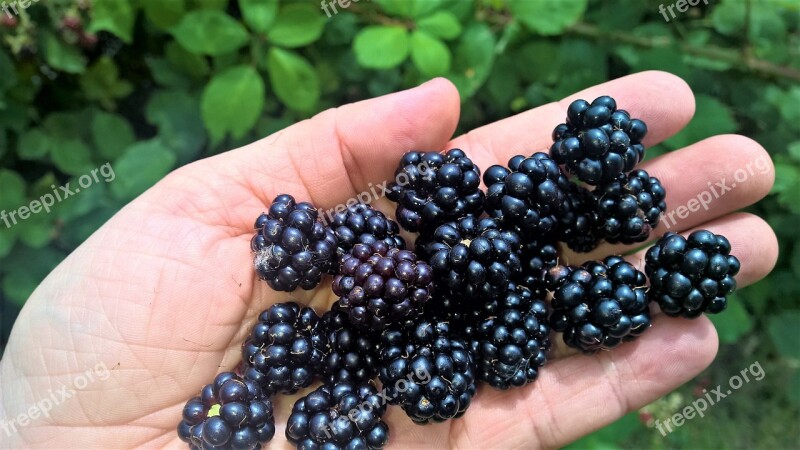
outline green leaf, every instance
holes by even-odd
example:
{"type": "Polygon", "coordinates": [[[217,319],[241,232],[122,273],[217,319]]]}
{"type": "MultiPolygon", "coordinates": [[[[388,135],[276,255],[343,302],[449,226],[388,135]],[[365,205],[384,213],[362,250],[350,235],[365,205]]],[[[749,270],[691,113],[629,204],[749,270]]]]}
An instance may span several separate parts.
{"type": "Polygon", "coordinates": [[[786,310],[775,316],[771,317],[768,326],[768,330],[774,344],[782,356],[800,362],[800,332],[798,332],[798,325],[800,325],[800,310],[786,310]]]}
{"type": "Polygon", "coordinates": [[[91,152],[88,146],[78,140],[69,140],[57,143],[51,151],[51,156],[56,167],[63,172],[72,175],[81,175],[87,173],[92,169],[91,152]]]}
{"type": "Polygon", "coordinates": [[[443,2],[440,0],[374,0],[385,12],[391,15],[413,18],[417,18],[425,16],[442,7],[443,2]]]}
{"type": "Polygon", "coordinates": [[[513,16],[536,33],[543,35],[557,35],[562,33],[565,29],[579,21],[587,8],[587,0],[508,0],[508,4],[513,16]]]}
{"type": "Polygon", "coordinates": [[[18,80],[14,63],[7,54],[4,49],[0,48],[0,91],[10,88],[17,84],[18,80]]]}
{"type": "Polygon", "coordinates": [[[314,69],[305,59],[293,52],[274,47],[268,53],[267,65],[271,84],[278,98],[290,108],[302,111],[309,111],[315,106],[320,96],[320,87],[318,77],[314,69]]]}
{"type": "Polygon", "coordinates": [[[423,18],[417,21],[417,26],[419,29],[427,32],[434,36],[447,40],[456,38],[461,33],[462,29],[461,25],[456,16],[452,13],[448,11],[437,11],[431,15],[423,18]]]}
{"type": "Polygon", "coordinates": [[[727,309],[721,314],[711,315],[708,316],[714,324],[716,328],[721,342],[727,344],[731,344],[735,343],[745,334],[753,328],[753,321],[749,314],[737,297],[735,296],[729,298],[727,309]]]}
{"type": "Polygon", "coordinates": [[[181,45],[190,52],[196,54],[215,55],[223,55],[237,50],[246,44],[249,38],[247,30],[237,21],[222,11],[212,10],[197,10],[186,14],[176,27],[172,29],[172,34],[181,45]]]}
{"type": "Polygon", "coordinates": [[[80,84],[84,93],[88,99],[99,101],[102,106],[108,109],[112,109],[115,105],[115,99],[126,97],[132,92],[133,86],[127,81],[120,79],[117,66],[111,58],[107,57],[102,57],[83,74],[80,79],[80,84]]]}
{"type": "Polygon", "coordinates": [[[129,123],[120,116],[103,112],[97,112],[93,117],[91,128],[94,143],[100,155],[105,159],[110,161],[119,157],[126,148],[135,141],[135,137],[133,129],[129,123]]]}
{"type": "Polygon", "coordinates": [[[90,8],[91,21],[88,27],[88,31],[94,33],[103,30],[110,32],[129,44],[132,42],[132,34],[135,17],[135,13],[132,2],[128,1],[110,0],[93,0],[91,10],[90,8]]]}
{"type": "Polygon", "coordinates": [[[356,35],[353,45],[354,52],[360,65],[367,68],[378,69],[394,68],[406,60],[409,50],[409,43],[408,34],[405,28],[400,26],[381,26],[368,26],[364,28],[356,35]]]}
{"type": "Polygon", "coordinates": [[[462,103],[468,99],[484,84],[490,73],[494,63],[496,38],[487,25],[478,23],[468,27],[461,36],[459,43],[454,54],[450,79],[457,87],[461,95],[462,103]]]}
{"type": "Polygon", "coordinates": [[[53,34],[47,33],[43,39],[43,44],[44,58],[48,65],[57,70],[75,74],[84,72],[86,65],[86,58],[73,46],[68,45],[64,43],[53,34]]]}
{"type": "Polygon", "coordinates": [[[267,34],[267,38],[274,44],[291,48],[307,45],[317,40],[322,34],[326,21],[322,14],[313,6],[306,4],[290,4],[283,7],[280,11],[274,24],[267,34]]]}
{"type": "Polygon", "coordinates": [[[146,17],[161,30],[167,31],[178,23],[186,12],[185,0],[139,0],[146,17]]]}
{"type": "MultiPolygon", "coordinates": [[[[16,228],[9,228],[2,219],[0,221],[0,258],[5,258],[11,251],[15,244],[17,240],[17,233],[16,228]]],[[[2,272],[2,267],[0,267],[0,272],[2,272]]]]}
{"type": "Polygon", "coordinates": [[[161,91],[155,93],[148,102],[145,111],[148,122],[158,127],[158,136],[165,145],[174,150],[177,155],[178,164],[184,164],[196,159],[202,149],[207,137],[202,118],[199,98],[182,91],[161,91]]]}
{"type": "Polygon", "coordinates": [[[722,0],[713,9],[711,13],[711,20],[715,30],[721,34],[729,36],[735,36],[744,30],[745,22],[745,2],[738,0],[722,0]]]}
{"type": "Polygon", "coordinates": [[[796,405],[800,405],[800,370],[795,370],[793,373],[789,382],[788,395],[789,399],[795,403],[796,405]]]}
{"type": "MultiPolygon", "coordinates": [[[[17,236],[19,241],[32,248],[41,248],[50,243],[53,237],[53,216],[48,215],[44,209],[40,209],[39,213],[35,213],[28,207],[30,211],[28,218],[20,222],[17,226],[17,236]]],[[[42,207],[37,205],[37,209],[42,207]]]]}
{"type": "Polygon", "coordinates": [[[700,94],[696,96],[696,111],[693,119],[681,132],[666,141],[665,144],[672,149],[678,149],[714,135],[731,133],[736,131],[738,125],[728,107],[716,99],[709,96],[700,94]]]}
{"type": "Polygon", "coordinates": [[[424,31],[418,30],[411,33],[411,58],[415,65],[425,77],[430,78],[446,74],[450,70],[451,60],[450,50],[443,42],[424,31]]]}
{"type": "Polygon", "coordinates": [[[176,162],[176,156],[158,139],[153,139],[146,141],[138,142],[131,145],[113,165],[116,178],[110,184],[111,191],[118,200],[131,200],[144,192],[170,172],[176,162]]]}
{"type": "Polygon", "coordinates": [[[239,0],[239,6],[244,20],[251,29],[257,32],[264,33],[273,25],[278,11],[278,0],[239,0]]]}
{"type": "Polygon", "coordinates": [[[13,253],[8,257],[16,262],[9,267],[3,280],[3,291],[8,298],[21,307],[42,281],[67,255],[50,247],[36,249],[17,247],[13,253]]]}
{"type": "Polygon", "coordinates": [[[38,129],[30,129],[20,136],[17,150],[17,154],[20,159],[29,160],[37,160],[42,158],[47,155],[55,143],[45,133],[38,129]]]}
{"type": "Polygon", "coordinates": [[[242,65],[233,67],[215,75],[205,88],[202,95],[201,106],[202,116],[210,135],[213,140],[218,141],[224,137],[226,133],[231,133],[234,138],[241,138],[253,127],[262,111],[264,103],[265,88],[262,79],[256,70],[249,66],[242,65]]]}
{"type": "Polygon", "coordinates": [[[25,191],[26,193],[26,185],[25,181],[20,175],[13,171],[6,169],[0,169],[0,193],[3,193],[0,197],[0,211],[15,209],[22,205],[26,200],[25,191]]]}
{"type": "Polygon", "coordinates": [[[193,78],[198,79],[206,77],[210,71],[207,59],[203,56],[191,53],[175,42],[173,41],[166,44],[165,57],[171,65],[181,72],[193,78]]]}

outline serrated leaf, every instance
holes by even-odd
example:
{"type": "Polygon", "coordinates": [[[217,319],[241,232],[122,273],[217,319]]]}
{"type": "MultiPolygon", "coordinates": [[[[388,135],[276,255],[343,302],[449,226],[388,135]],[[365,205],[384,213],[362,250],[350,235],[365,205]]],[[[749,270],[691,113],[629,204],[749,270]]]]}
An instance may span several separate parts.
{"type": "Polygon", "coordinates": [[[798,325],[800,325],[800,310],[786,310],[770,318],[768,326],[768,330],[774,344],[782,356],[795,360],[800,362],[800,332],[798,332],[798,325]]]}
{"type": "Polygon", "coordinates": [[[424,76],[430,78],[446,74],[450,70],[451,60],[450,50],[443,42],[424,31],[418,30],[411,33],[411,58],[415,65],[424,76]]]}
{"type": "Polygon", "coordinates": [[[91,21],[88,27],[88,31],[95,33],[102,30],[110,32],[129,44],[132,42],[132,34],[135,17],[135,12],[132,2],[127,1],[109,0],[93,0],[91,10],[90,8],[91,21]]]}
{"type": "Polygon", "coordinates": [[[205,9],[192,11],[184,16],[177,26],[172,29],[172,34],[185,49],[194,54],[202,54],[215,56],[227,54],[236,51],[247,43],[249,38],[248,31],[237,21],[222,11],[205,9]]]}
{"type": "Polygon", "coordinates": [[[417,28],[437,37],[448,40],[458,37],[462,30],[461,24],[453,13],[448,11],[438,11],[428,16],[422,18],[417,21],[417,28]]]}
{"type": "Polygon", "coordinates": [[[386,69],[396,67],[407,59],[409,50],[409,41],[408,34],[405,28],[400,26],[369,26],[364,28],[356,35],[353,46],[356,57],[360,65],[367,68],[380,69],[386,69]]]}
{"type": "Polygon", "coordinates": [[[88,146],[79,140],[69,140],[57,143],[51,151],[51,156],[55,165],[63,172],[72,175],[82,175],[92,169],[91,152],[88,146]]]}
{"type": "Polygon", "coordinates": [[[483,85],[492,69],[494,63],[496,38],[487,25],[476,23],[466,28],[454,53],[450,79],[457,87],[461,95],[462,102],[466,101],[483,85]]]}
{"type": "Polygon", "coordinates": [[[215,141],[221,140],[228,132],[235,138],[242,138],[254,125],[263,109],[265,88],[261,77],[256,70],[249,66],[242,65],[230,68],[214,76],[205,88],[202,95],[201,106],[202,116],[211,137],[215,141]]]}
{"type": "Polygon", "coordinates": [[[30,129],[20,136],[17,149],[17,154],[21,160],[37,160],[42,158],[48,154],[54,144],[51,138],[39,129],[30,129]]]}
{"type": "Polygon", "coordinates": [[[587,0],[560,0],[556,1],[546,0],[508,0],[508,5],[514,17],[536,33],[543,35],[559,35],[568,27],[578,22],[585,12],[587,5],[587,0]]]}
{"type": "Polygon", "coordinates": [[[125,151],[113,164],[115,178],[110,184],[111,191],[118,200],[131,200],[144,192],[151,187],[167,174],[174,166],[176,159],[175,155],[158,139],[153,139],[146,141],[138,142],[128,147],[125,151]]]}
{"type": "Polygon", "coordinates": [[[694,117],[691,121],[682,131],[665,142],[667,146],[673,149],[681,148],[711,136],[735,132],[738,126],[731,112],[727,106],[714,98],[702,94],[696,96],[696,111],[694,117]]]}
{"type": "Polygon", "coordinates": [[[290,4],[283,7],[280,11],[274,24],[269,30],[267,34],[268,40],[274,44],[290,48],[307,45],[317,40],[322,34],[326,20],[315,7],[307,4],[290,4]]]}
{"type": "Polygon", "coordinates": [[[95,62],[80,78],[80,84],[87,98],[93,100],[99,101],[105,108],[110,109],[114,107],[116,99],[123,98],[130,94],[134,88],[128,81],[120,79],[117,66],[111,58],[107,57],[102,57],[95,62]]]}
{"type": "Polygon", "coordinates": [[[751,330],[753,326],[753,321],[746,309],[742,305],[735,296],[730,298],[729,297],[727,309],[722,313],[708,316],[716,327],[720,342],[727,344],[732,344],[737,342],[743,335],[751,330]]]}
{"type": "Polygon", "coordinates": [[[166,31],[177,24],[186,12],[185,0],[139,0],[142,7],[147,18],[160,29],[166,31]]]}
{"type": "Polygon", "coordinates": [[[124,119],[120,116],[103,112],[98,112],[94,114],[91,126],[93,140],[100,156],[109,161],[113,160],[120,156],[125,149],[134,142],[135,138],[134,132],[132,126],[124,119]]]}
{"type": "Polygon", "coordinates": [[[48,65],[54,69],[69,73],[77,74],[84,72],[86,65],[86,59],[74,46],[70,46],[60,40],[53,34],[47,33],[43,39],[43,44],[44,58],[48,65]]]}
{"type": "Polygon", "coordinates": [[[175,151],[179,165],[193,161],[202,149],[207,137],[200,110],[200,102],[199,98],[182,91],[161,91],[155,93],[148,102],[145,111],[148,122],[158,127],[158,136],[164,144],[175,151]]]}
{"type": "Polygon", "coordinates": [[[319,99],[320,93],[319,79],[314,69],[305,59],[293,52],[274,47],[269,50],[267,63],[271,84],[276,94],[281,101],[292,109],[303,111],[311,110],[316,104],[319,99]]]}
{"type": "Polygon", "coordinates": [[[273,24],[277,15],[279,5],[278,0],[239,0],[239,6],[245,23],[253,30],[262,33],[268,31],[273,24]]]}

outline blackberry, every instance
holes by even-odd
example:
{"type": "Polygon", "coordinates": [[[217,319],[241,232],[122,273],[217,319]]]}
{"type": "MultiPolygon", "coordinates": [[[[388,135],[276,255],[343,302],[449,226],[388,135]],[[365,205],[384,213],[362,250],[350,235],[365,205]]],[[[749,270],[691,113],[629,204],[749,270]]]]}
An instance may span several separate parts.
{"type": "Polygon", "coordinates": [[[459,299],[476,301],[494,298],[502,294],[510,280],[521,273],[521,256],[522,244],[519,236],[514,231],[502,229],[496,220],[489,218],[480,219],[472,214],[459,220],[443,224],[430,236],[421,236],[417,243],[417,252],[428,261],[433,269],[437,289],[441,295],[449,295],[459,299]]]}
{"type": "Polygon", "coordinates": [[[340,297],[336,303],[337,307],[348,312],[350,321],[363,329],[382,330],[392,323],[412,318],[422,312],[422,305],[430,299],[433,277],[431,267],[412,252],[391,247],[380,241],[371,245],[357,244],[353,247],[351,254],[344,258],[341,265],[340,274],[335,277],[332,287],[334,294],[340,297]]]}
{"type": "Polygon", "coordinates": [[[251,248],[255,254],[254,265],[259,277],[267,282],[272,289],[279,291],[292,291],[299,287],[306,290],[313,289],[320,283],[322,275],[335,269],[333,262],[337,246],[337,242],[333,232],[318,220],[318,211],[310,204],[305,202],[297,203],[291,195],[283,194],[275,198],[267,213],[261,214],[254,223],[257,234],[251,239],[251,248]]]}
{"type": "Polygon", "coordinates": [[[406,244],[404,240],[399,234],[399,227],[397,223],[387,217],[381,212],[366,204],[359,203],[348,207],[344,210],[333,214],[330,218],[329,224],[337,238],[339,254],[343,255],[351,250],[356,243],[371,244],[377,241],[384,241],[388,246],[405,250],[406,244]]]}
{"type": "Polygon", "coordinates": [[[389,430],[387,424],[381,420],[386,408],[373,384],[338,383],[334,386],[324,385],[298,400],[294,405],[288,420],[285,435],[290,442],[303,449],[382,449],[389,439],[389,430]]]}
{"type": "Polygon", "coordinates": [[[178,434],[181,440],[188,443],[191,449],[216,449],[221,448],[252,449],[261,448],[262,444],[272,439],[275,429],[272,403],[264,394],[258,384],[252,380],[244,379],[231,372],[223,372],[216,376],[213,382],[203,387],[200,395],[189,400],[185,405],[183,411],[183,419],[178,427],[178,434]]]}
{"type": "Polygon", "coordinates": [[[381,365],[379,376],[390,403],[400,405],[407,415],[416,423],[438,422],[462,416],[470,404],[476,391],[474,365],[468,346],[463,339],[453,334],[445,321],[436,323],[424,320],[416,324],[401,328],[391,328],[384,331],[381,337],[381,365]]]}
{"type": "Polygon", "coordinates": [[[330,350],[325,357],[322,370],[325,382],[334,385],[341,383],[361,383],[373,379],[378,373],[378,340],[366,332],[361,331],[350,322],[346,311],[334,308],[323,315],[322,321],[330,346],[330,350]]]}
{"type": "Polygon", "coordinates": [[[567,345],[588,353],[614,348],[623,342],[631,340],[645,331],[650,326],[651,320],[649,314],[645,275],[619,256],[610,256],[601,261],[590,261],[579,267],[556,266],[548,272],[546,279],[549,289],[554,291],[552,303],[551,326],[555,331],[563,332],[563,339],[567,345]]]}
{"type": "Polygon", "coordinates": [[[539,239],[530,238],[524,241],[522,252],[522,261],[523,265],[522,276],[518,278],[522,284],[540,294],[544,294],[542,282],[544,273],[551,268],[558,264],[558,250],[554,239],[543,237],[539,239]]]}
{"type": "Polygon", "coordinates": [[[499,165],[491,166],[484,175],[483,180],[487,187],[486,212],[507,227],[513,227],[524,237],[551,235],[555,232],[557,218],[555,214],[566,196],[558,184],[561,174],[558,164],[546,154],[539,152],[527,158],[520,155],[510,158],[507,168],[499,165]]]}
{"type": "Polygon", "coordinates": [[[593,193],[596,199],[596,209],[599,220],[598,231],[605,240],[611,243],[631,244],[646,241],[652,229],[656,227],[662,214],[666,209],[665,190],[656,177],[650,177],[645,170],[635,170],[629,174],[620,176],[615,181],[598,187],[593,193]]]}
{"type": "Polygon", "coordinates": [[[319,319],[313,309],[300,306],[292,301],[273,305],[261,313],[249,336],[244,342],[242,348],[243,360],[246,366],[244,373],[245,377],[258,382],[264,391],[270,395],[277,393],[293,393],[310,385],[315,377],[321,373],[322,363],[328,348],[327,338],[322,327],[318,327],[319,319]]]}
{"type": "Polygon", "coordinates": [[[645,269],[650,281],[649,298],[658,303],[664,313],[674,317],[681,316],[691,318],[699,317],[703,312],[715,314],[723,311],[727,305],[727,296],[735,290],[736,284],[734,277],[740,270],[740,261],[730,253],[731,247],[727,238],[705,230],[699,230],[691,233],[687,238],[669,231],[647,251],[645,258],[645,269]]]}
{"type": "Polygon", "coordinates": [[[565,199],[558,216],[558,240],[565,243],[572,250],[578,252],[589,252],[597,247],[601,238],[599,234],[599,218],[596,208],[596,201],[591,191],[567,180],[562,186],[566,194],[565,199]]]}
{"type": "Polygon", "coordinates": [[[581,99],[573,101],[568,107],[566,123],[559,124],[553,131],[554,144],[550,148],[550,155],[560,164],[564,164],[569,172],[578,176],[581,181],[591,185],[596,185],[616,179],[620,174],[630,172],[644,157],[645,148],[641,143],[647,132],[647,125],[639,119],[632,119],[627,111],[618,109],[615,100],[608,96],[602,96],[595,99],[591,104],[581,99]]]}
{"type": "Polygon", "coordinates": [[[395,175],[396,182],[390,185],[387,196],[391,200],[398,203],[395,216],[400,225],[408,231],[415,232],[434,229],[443,223],[457,219],[467,214],[481,215],[485,196],[480,187],[480,169],[459,149],[451,149],[443,155],[436,152],[409,152],[402,157],[395,175]]]}
{"type": "Polygon", "coordinates": [[[475,312],[475,323],[464,332],[469,338],[470,347],[476,362],[477,378],[498,389],[505,389],[522,386],[537,379],[539,368],[546,362],[546,353],[550,347],[548,317],[544,294],[537,295],[525,286],[511,283],[503,296],[498,300],[488,303],[481,309],[475,312]]]}

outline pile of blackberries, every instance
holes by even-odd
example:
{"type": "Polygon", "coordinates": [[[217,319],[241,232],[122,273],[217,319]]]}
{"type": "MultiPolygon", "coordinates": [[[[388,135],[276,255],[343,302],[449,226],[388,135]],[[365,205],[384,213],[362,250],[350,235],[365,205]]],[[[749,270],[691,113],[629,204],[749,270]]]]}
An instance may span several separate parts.
{"type": "Polygon", "coordinates": [[[666,208],[664,187],[644,170],[635,168],[644,156],[645,123],[619,108],[613,98],[604,95],[591,103],[578,99],[568,107],[566,122],[555,127],[551,152],[513,156],[506,165],[489,166],[481,179],[481,171],[460,148],[445,153],[412,151],[402,157],[387,195],[395,204],[394,219],[366,204],[349,205],[324,218],[314,206],[282,193],[256,221],[251,246],[256,274],[278,292],[317,288],[326,274],[331,276],[331,291],[338,300],[323,314],[294,302],[276,303],[261,313],[242,346],[242,361],[236,373],[224,372],[186,404],[177,434],[194,449],[256,448],[273,437],[275,429],[271,398],[319,386],[295,402],[285,430],[286,439],[300,448],[382,448],[390,439],[388,426],[382,419],[388,405],[397,405],[418,424],[456,419],[466,413],[481,382],[503,391],[533,383],[547,361],[553,332],[559,332],[565,345],[589,354],[614,348],[643,334],[651,325],[651,311],[656,305],[669,316],[695,317],[724,310],[740,267],[727,238],[702,229],[687,236],[666,232],[646,254],[644,273],[619,255],[576,265],[559,265],[560,260],[577,258],[564,251],[589,252],[603,242],[628,245],[648,241],[666,208]],[[405,244],[409,237],[416,238],[412,247],[405,244]]]}

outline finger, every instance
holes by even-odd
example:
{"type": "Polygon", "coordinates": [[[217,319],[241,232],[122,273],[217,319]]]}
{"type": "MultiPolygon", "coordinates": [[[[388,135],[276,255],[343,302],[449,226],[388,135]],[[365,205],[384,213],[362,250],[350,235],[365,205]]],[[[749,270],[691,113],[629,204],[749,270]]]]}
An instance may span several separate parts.
{"type": "Polygon", "coordinates": [[[522,389],[502,392],[485,388],[475,397],[475,402],[462,421],[456,421],[451,435],[460,440],[457,447],[478,448],[490,442],[493,448],[548,448],[559,447],[612,422],[628,412],[639,408],[664,395],[693,377],[712,362],[717,350],[718,340],[713,326],[705,316],[694,320],[671,318],[660,316],[654,320],[653,328],[638,340],[624,345],[618,349],[593,356],[578,355],[553,362],[544,367],[537,381],[522,389]]]}
{"type": "MultiPolygon", "coordinates": [[[[755,203],[769,194],[775,179],[774,166],[767,151],[758,143],[746,137],[737,135],[720,135],[702,141],[680,150],[666,154],[642,165],[649,174],[659,179],[667,192],[666,202],[667,209],[656,229],[652,232],[649,241],[654,241],[668,231],[679,231],[688,229],[755,203]]],[[[604,243],[590,253],[574,255],[576,259],[587,260],[610,254],[622,254],[644,244],[628,245],[616,245],[604,243]]]]}
{"type": "Polygon", "coordinates": [[[648,71],[627,76],[589,88],[566,98],[559,102],[550,103],[474,130],[453,140],[448,146],[463,148],[482,169],[498,163],[505,164],[510,157],[518,154],[529,155],[538,151],[548,152],[552,143],[551,134],[554,127],[565,121],[568,104],[579,97],[590,101],[601,95],[610,95],[616,99],[620,108],[628,111],[635,117],[644,120],[648,125],[648,133],[644,142],[647,147],[654,145],[675,134],[686,125],[694,114],[694,97],[689,87],[682,79],[666,72],[648,71]]]}

